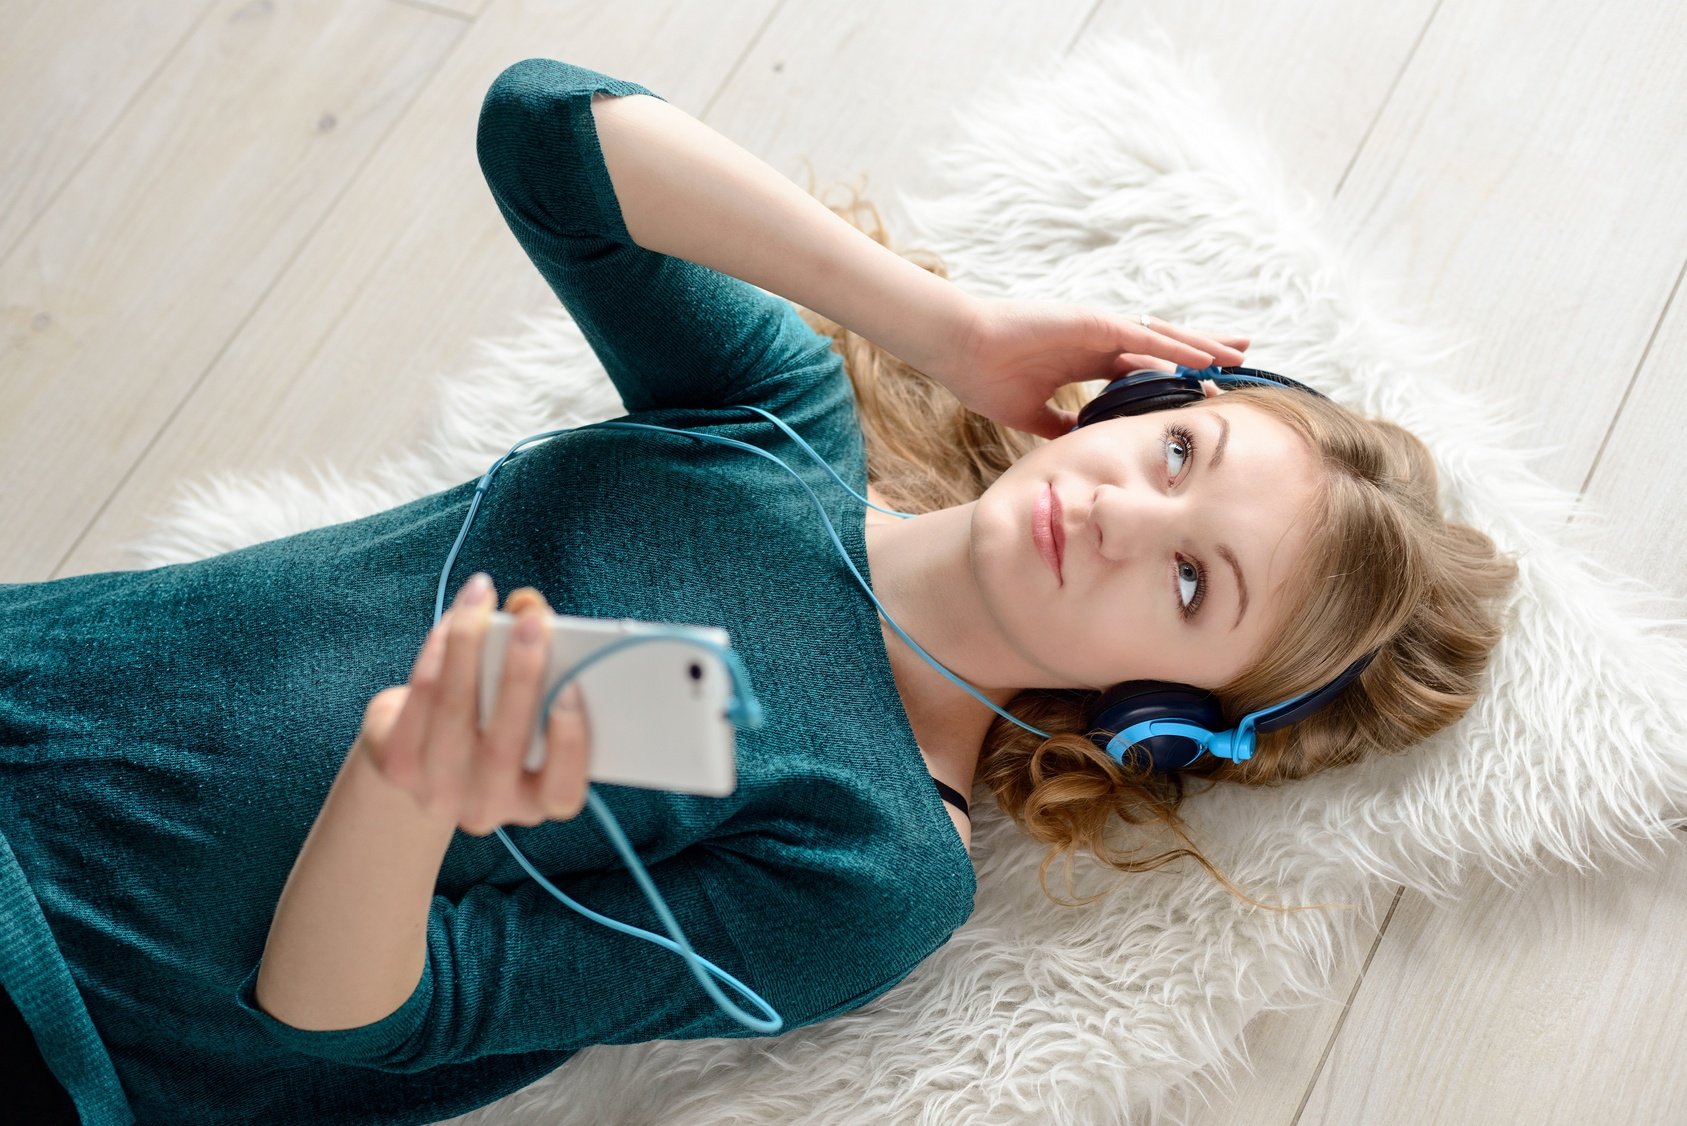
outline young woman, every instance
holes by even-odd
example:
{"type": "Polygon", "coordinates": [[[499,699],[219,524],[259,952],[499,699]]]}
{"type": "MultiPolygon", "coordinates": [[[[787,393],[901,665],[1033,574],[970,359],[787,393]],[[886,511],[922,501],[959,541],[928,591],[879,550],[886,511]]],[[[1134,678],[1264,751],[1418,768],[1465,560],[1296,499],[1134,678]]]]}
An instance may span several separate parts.
{"type": "Polygon", "coordinates": [[[600,357],[632,418],[768,449],[792,466],[670,432],[581,428],[524,449],[493,478],[449,577],[459,596],[435,627],[435,596],[478,480],[370,516],[183,565],[0,587],[0,967],[25,1067],[89,1121],[409,1123],[453,1117],[522,1088],[590,1045],[754,1034],[702,991],[683,958],[569,909],[518,866],[495,827],[568,896],[610,919],[662,931],[644,893],[583,803],[591,718],[568,693],[549,718],[552,754],[542,774],[521,772],[518,752],[542,695],[536,648],[513,648],[491,733],[478,736],[472,696],[487,616],[504,589],[507,609],[724,627],[765,710],[763,727],[737,731],[738,788],[726,799],[596,785],[694,949],[749,986],[794,1030],[861,1006],[898,983],[969,917],[975,891],[966,803],[976,780],[1053,856],[1084,846],[1125,873],[1158,864],[1112,855],[1100,838],[1112,817],[1177,823],[1184,780],[1119,762],[1089,736],[1099,692],[1122,681],[1156,679],[1216,690],[1229,720],[1322,686],[1372,650],[1365,672],[1308,719],[1264,736],[1248,761],[1204,760],[1183,773],[1262,784],[1403,747],[1455,720],[1472,704],[1514,568],[1481,533],[1441,518],[1433,462],[1410,434],[1302,391],[1244,387],[1182,407],[1074,426],[1085,382],[1146,368],[1240,363],[1247,341],[1059,303],[974,298],[896,252],[642,86],[554,60],[528,58],[499,74],[483,103],[476,146],[496,207],[600,357]],[[871,502],[910,520],[868,510],[752,406],[774,413],[871,502]],[[1054,554],[1039,549],[1041,505],[1055,518],[1054,554]],[[462,591],[471,572],[494,579],[479,602],[462,591]]]}

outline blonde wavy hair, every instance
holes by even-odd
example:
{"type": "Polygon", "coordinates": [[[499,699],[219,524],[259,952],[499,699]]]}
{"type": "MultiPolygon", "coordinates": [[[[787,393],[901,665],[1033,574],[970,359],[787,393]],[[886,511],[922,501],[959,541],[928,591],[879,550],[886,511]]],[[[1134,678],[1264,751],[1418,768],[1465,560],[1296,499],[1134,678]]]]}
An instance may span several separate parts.
{"type": "MultiPolygon", "coordinates": [[[[1459,719],[1473,705],[1489,655],[1502,632],[1503,605],[1517,575],[1517,563],[1481,531],[1442,517],[1435,464],[1425,444],[1397,424],[1363,416],[1319,396],[1243,387],[1224,393],[1282,421],[1302,436],[1326,469],[1304,568],[1282,604],[1287,608],[1259,663],[1215,690],[1227,724],[1328,682],[1364,653],[1381,650],[1365,671],[1324,708],[1292,726],[1258,736],[1254,756],[1243,763],[1205,757],[1202,764],[1170,775],[1119,764],[1090,738],[1091,722],[1101,693],[1087,689],[1025,689],[1006,710],[1053,735],[1046,740],[998,716],[985,735],[977,773],[1003,810],[1026,834],[1050,847],[1039,870],[1044,895],[1063,907],[1090,904],[1109,892],[1063,902],[1048,889],[1049,866],[1064,856],[1069,890],[1072,856],[1081,847],[1122,874],[1145,871],[1190,855],[1236,897],[1278,911],[1243,894],[1195,847],[1178,812],[1189,778],[1265,786],[1380,754],[1395,754],[1459,719]],[[1134,825],[1160,823],[1184,845],[1143,859],[1111,849],[1104,837],[1114,817],[1134,825]]],[[[948,390],[855,333],[801,306],[798,313],[844,358],[865,439],[868,482],[898,511],[922,513],[972,502],[1018,459],[1047,441],[989,420],[963,407],[948,390]]],[[[846,184],[850,199],[824,205],[880,244],[942,278],[949,274],[938,254],[892,247],[877,207],[846,184]]],[[[1103,385],[1071,383],[1052,396],[1056,406],[1077,412],[1103,385]]]]}

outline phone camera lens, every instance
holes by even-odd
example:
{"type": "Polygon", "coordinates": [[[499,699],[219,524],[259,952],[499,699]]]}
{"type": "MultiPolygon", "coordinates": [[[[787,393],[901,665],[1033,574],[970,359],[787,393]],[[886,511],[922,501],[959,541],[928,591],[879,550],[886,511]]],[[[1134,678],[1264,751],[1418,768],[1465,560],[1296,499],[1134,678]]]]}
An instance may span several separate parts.
{"type": "Polygon", "coordinates": [[[692,663],[689,667],[689,671],[690,677],[694,680],[701,680],[703,675],[702,667],[696,663],[692,663]]]}

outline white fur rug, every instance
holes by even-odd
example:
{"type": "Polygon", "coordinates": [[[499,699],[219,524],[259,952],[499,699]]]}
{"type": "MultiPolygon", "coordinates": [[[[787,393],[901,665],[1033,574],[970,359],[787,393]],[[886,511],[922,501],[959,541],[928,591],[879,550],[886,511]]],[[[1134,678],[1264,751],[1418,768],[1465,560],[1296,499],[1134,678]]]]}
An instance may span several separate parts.
{"type": "MultiPolygon", "coordinates": [[[[1267,903],[1351,903],[1355,908],[1281,914],[1240,906],[1191,861],[1129,878],[1125,891],[1086,909],[1058,909],[1043,900],[1035,872],[1041,855],[980,792],[974,800],[977,912],[949,943],[880,1001],[833,1021],[772,1039],[680,1041],[588,1049],[559,1072],[459,1121],[465,1123],[1107,1123],[1176,1120],[1247,1061],[1243,1030],[1255,1015],[1330,996],[1397,882],[1445,902],[1477,865],[1509,883],[1545,866],[1643,862],[1687,807],[1687,646],[1659,632],[1661,599],[1594,564],[1582,545],[1598,533],[1598,518],[1531,470],[1526,407],[1459,394],[1436,373],[1451,349],[1367,304],[1361,274],[1322,236],[1319,209],[1250,133],[1233,125],[1205,93],[1212,83],[1170,43],[1092,42],[973,108],[937,169],[952,186],[942,198],[900,201],[913,226],[889,209],[899,243],[938,249],[969,291],[1073,300],[1253,336],[1250,363],[1304,379],[1337,399],[1403,423],[1429,443],[1442,469],[1447,510],[1523,554],[1513,627],[1495,655],[1486,696],[1462,722],[1394,760],[1368,762],[1267,791],[1226,786],[1187,803],[1196,840],[1239,885],[1267,903]]],[[[332,469],[308,483],[284,472],[193,487],[135,550],[139,566],[181,561],[377,511],[478,475],[523,435],[621,414],[615,393],[571,323],[560,313],[535,319],[520,339],[485,345],[480,367],[441,382],[435,435],[425,451],[346,480],[332,469]]],[[[1077,886],[1087,893],[1113,878],[1091,862],[1077,886]]]]}

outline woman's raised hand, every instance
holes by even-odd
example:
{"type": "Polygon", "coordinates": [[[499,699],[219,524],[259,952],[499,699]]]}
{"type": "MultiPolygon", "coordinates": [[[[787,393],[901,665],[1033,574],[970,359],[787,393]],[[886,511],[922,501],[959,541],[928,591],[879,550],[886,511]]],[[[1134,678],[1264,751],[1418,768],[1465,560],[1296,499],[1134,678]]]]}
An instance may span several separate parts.
{"type": "Polygon", "coordinates": [[[466,583],[421,647],[408,685],[386,688],[371,699],[352,754],[363,753],[389,782],[413,795],[420,807],[473,836],[485,836],[504,823],[533,827],[546,820],[568,820],[578,815],[585,803],[590,733],[577,679],[560,691],[547,723],[548,756],[540,773],[529,773],[521,767],[548,685],[542,682],[549,651],[548,604],[539,591],[524,586],[511,594],[504,611],[518,618],[502,668],[495,713],[483,733],[478,721],[478,687],[483,646],[497,593],[489,581],[476,602],[472,582],[466,583]]]}
{"type": "Polygon", "coordinates": [[[1237,336],[1212,337],[1153,319],[1145,327],[1136,319],[1072,303],[1000,298],[975,298],[974,316],[962,345],[920,370],[950,390],[968,409],[1005,425],[1052,440],[1070,431],[1078,419],[1075,412],[1055,408],[1046,401],[1061,387],[1073,382],[1114,379],[1134,369],[1149,367],[1169,370],[1175,365],[1203,368],[1212,364],[1235,365],[1242,363],[1249,338],[1237,336]]]}

